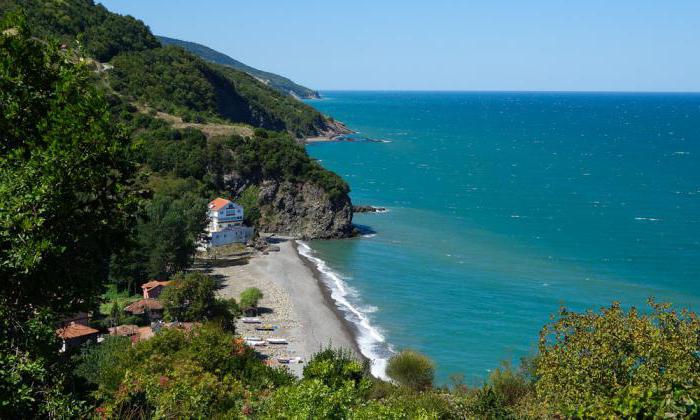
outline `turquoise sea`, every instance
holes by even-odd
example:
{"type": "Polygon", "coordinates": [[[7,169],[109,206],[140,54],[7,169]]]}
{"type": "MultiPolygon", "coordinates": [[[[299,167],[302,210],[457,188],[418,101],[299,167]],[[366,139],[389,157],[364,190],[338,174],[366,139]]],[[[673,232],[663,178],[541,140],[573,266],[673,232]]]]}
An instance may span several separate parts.
{"type": "Polygon", "coordinates": [[[324,99],[307,102],[359,132],[357,141],[308,145],[309,153],[349,182],[354,203],[387,207],[387,213],[356,215],[355,222],[375,232],[353,240],[315,241],[302,248],[326,274],[324,278],[350,321],[357,325],[362,351],[377,361],[374,371],[381,374],[382,360],[397,349],[412,348],[426,353],[437,362],[439,382],[446,382],[451,373],[463,373],[468,384],[480,383],[502,360],[515,360],[535,351],[540,328],[561,305],[577,310],[600,307],[618,299],[623,305],[643,306],[648,296],[700,310],[700,94],[544,93],[327,92],[323,92],[324,99]]]}

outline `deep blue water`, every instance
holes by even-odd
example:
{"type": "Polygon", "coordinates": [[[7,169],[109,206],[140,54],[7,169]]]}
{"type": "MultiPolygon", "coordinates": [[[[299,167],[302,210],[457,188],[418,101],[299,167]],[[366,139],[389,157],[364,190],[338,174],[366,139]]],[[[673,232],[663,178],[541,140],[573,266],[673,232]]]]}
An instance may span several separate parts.
{"type": "MultiPolygon", "coordinates": [[[[325,99],[308,103],[359,131],[362,136],[388,142],[343,142],[308,145],[309,153],[349,182],[353,203],[386,206],[389,213],[356,215],[354,222],[371,227],[377,235],[353,240],[311,242],[312,249],[346,285],[345,297],[377,331],[361,328],[364,349],[374,357],[382,357],[392,350],[411,347],[426,353],[436,361],[441,382],[451,373],[462,372],[470,383],[481,381],[500,361],[530,354],[535,350],[539,329],[562,304],[576,310],[597,308],[618,299],[624,305],[643,306],[648,296],[699,310],[700,299],[700,94],[340,92],[323,92],[325,99]]],[[[357,313],[348,316],[358,322],[357,313]]]]}

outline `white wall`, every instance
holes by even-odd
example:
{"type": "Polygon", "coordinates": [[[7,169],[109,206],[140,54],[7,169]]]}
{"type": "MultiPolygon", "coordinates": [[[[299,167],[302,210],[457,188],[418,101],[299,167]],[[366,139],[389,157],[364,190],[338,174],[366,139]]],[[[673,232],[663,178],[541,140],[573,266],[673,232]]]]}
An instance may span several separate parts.
{"type": "Polygon", "coordinates": [[[211,240],[210,244],[213,246],[219,246],[234,243],[246,243],[252,236],[254,230],[252,227],[238,226],[233,226],[224,230],[211,233],[211,240]]]}

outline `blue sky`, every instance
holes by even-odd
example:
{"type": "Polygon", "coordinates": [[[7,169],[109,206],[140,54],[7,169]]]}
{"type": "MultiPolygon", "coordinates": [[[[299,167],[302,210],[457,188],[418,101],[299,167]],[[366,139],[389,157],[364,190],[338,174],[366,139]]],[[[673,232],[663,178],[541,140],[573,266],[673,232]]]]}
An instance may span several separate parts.
{"type": "Polygon", "coordinates": [[[428,1],[406,0],[260,0],[240,1],[208,0],[103,0],[103,4],[113,11],[142,19],[157,34],[201,43],[257,68],[278,73],[315,89],[422,90],[536,90],[581,91],[700,91],[700,0],[485,0],[481,1],[435,0],[428,1]]]}

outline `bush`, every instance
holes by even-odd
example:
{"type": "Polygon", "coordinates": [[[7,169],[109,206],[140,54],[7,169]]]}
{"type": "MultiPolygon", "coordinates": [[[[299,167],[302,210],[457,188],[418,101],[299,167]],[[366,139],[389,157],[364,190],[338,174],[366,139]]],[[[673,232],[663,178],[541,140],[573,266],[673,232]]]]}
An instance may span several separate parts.
{"type": "Polygon", "coordinates": [[[131,340],[127,337],[107,336],[101,344],[90,344],[83,347],[80,354],[77,358],[77,363],[74,373],[96,389],[96,395],[100,397],[107,397],[117,391],[123,378],[123,366],[124,358],[128,353],[131,348],[131,340]]]}
{"type": "Polygon", "coordinates": [[[675,312],[668,304],[657,304],[650,300],[651,312],[643,315],[634,308],[626,311],[617,303],[596,313],[592,311],[580,314],[561,309],[558,319],[545,326],[540,335],[539,354],[536,365],[537,383],[537,396],[564,416],[583,417],[692,417],[700,414],[700,341],[700,319],[690,311],[675,312]]]}
{"type": "Polygon", "coordinates": [[[362,363],[355,358],[349,350],[328,348],[315,354],[309,362],[304,368],[303,373],[304,379],[311,379],[320,380],[326,385],[334,389],[342,387],[345,383],[350,382],[357,388],[365,388],[369,389],[370,384],[369,379],[369,368],[367,363],[362,363]]]}
{"type": "Polygon", "coordinates": [[[240,295],[240,306],[243,308],[256,307],[259,301],[263,297],[263,293],[257,288],[253,287],[252,288],[248,288],[243,291],[240,295]]]}
{"type": "Polygon", "coordinates": [[[388,376],[399,384],[415,390],[424,390],[432,387],[435,369],[434,363],[426,356],[411,350],[405,350],[393,356],[392,356],[388,363],[386,371],[388,376]]]}

